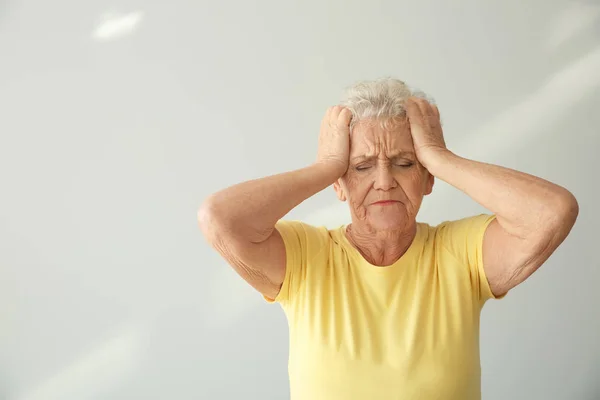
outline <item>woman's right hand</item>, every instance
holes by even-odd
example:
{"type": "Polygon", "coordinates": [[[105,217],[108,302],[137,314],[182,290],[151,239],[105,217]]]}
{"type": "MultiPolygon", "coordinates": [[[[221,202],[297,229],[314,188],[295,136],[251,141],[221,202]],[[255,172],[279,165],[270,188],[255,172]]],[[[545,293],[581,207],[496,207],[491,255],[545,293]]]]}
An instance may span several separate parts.
{"type": "Polygon", "coordinates": [[[349,125],[352,118],[352,114],[350,110],[340,105],[328,108],[321,124],[318,147],[317,163],[329,165],[333,167],[339,173],[339,177],[343,176],[347,171],[349,163],[350,135],[349,125]]]}

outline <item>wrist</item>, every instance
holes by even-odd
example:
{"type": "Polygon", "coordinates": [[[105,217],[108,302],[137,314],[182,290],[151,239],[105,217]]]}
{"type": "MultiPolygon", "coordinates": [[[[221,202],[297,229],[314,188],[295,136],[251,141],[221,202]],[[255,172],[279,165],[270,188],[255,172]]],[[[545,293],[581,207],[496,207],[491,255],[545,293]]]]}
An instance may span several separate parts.
{"type": "Polygon", "coordinates": [[[421,163],[432,175],[436,176],[438,170],[451,161],[458,156],[447,149],[435,149],[423,153],[419,159],[421,163]]]}
{"type": "Polygon", "coordinates": [[[334,182],[345,174],[348,168],[348,165],[340,161],[331,160],[327,161],[317,161],[311,166],[316,169],[321,173],[328,177],[332,182],[334,182]]]}

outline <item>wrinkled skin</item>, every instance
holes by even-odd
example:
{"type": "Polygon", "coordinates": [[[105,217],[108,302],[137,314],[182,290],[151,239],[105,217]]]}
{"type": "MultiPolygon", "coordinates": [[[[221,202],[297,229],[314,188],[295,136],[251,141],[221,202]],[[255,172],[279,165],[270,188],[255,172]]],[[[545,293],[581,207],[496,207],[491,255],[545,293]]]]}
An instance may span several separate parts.
{"type": "Polygon", "coordinates": [[[424,196],[430,194],[433,188],[434,178],[418,161],[415,151],[408,120],[404,118],[386,122],[383,126],[379,120],[361,120],[355,124],[350,137],[350,152],[348,170],[333,186],[340,200],[348,202],[352,217],[352,223],[347,230],[347,236],[371,263],[378,265],[387,265],[393,263],[408,248],[414,237],[416,226],[416,217],[424,196]],[[393,201],[385,204],[373,204],[383,200],[393,201]]]}

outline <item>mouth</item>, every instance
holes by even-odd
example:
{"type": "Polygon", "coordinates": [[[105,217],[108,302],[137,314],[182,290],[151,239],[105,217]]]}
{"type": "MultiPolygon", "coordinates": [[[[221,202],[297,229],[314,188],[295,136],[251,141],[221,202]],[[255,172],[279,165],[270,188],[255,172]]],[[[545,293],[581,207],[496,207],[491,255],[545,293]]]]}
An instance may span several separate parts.
{"type": "Polygon", "coordinates": [[[372,205],[379,205],[383,206],[387,205],[391,205],[399,203],[399,201],[391,200],[383,200],[381,201],[380,201],[372,203],[372,205]]]}

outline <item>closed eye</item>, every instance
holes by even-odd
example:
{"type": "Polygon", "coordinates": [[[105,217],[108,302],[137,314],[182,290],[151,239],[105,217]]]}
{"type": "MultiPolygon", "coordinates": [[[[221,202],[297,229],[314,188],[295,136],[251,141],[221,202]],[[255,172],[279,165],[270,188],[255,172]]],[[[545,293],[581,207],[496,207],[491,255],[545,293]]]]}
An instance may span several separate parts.
{"type": "MultiPolygon", "coordinates": [[[[403,168],[408,168],[413,166],[415,164],[411,162],[409,163],[400,163],[394,164],[395,166],[403,168]]],[[[372,166],[366,165],[363,165],[355,167],[355,170],[359,171],[363,171],[367,170],[372,166]]]]}

